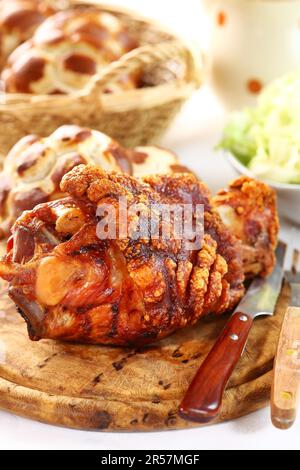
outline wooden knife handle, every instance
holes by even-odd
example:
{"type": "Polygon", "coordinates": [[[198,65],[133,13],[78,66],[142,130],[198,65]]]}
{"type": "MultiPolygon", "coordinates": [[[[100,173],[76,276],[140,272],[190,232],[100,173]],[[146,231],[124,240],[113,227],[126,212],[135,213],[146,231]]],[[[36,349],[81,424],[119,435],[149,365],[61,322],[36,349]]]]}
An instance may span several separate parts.
{"type": "Polygon", "coordinates": [[[179,410],[179,415],[186,420],[202,423],[207,423],[213,420],[218,416],[221,406],[223,393],[227,383],[242,353],[248,337],[253,321],[251,317],[243,313],[237,312],[231,318],[227,324],[210,352],[200,367],[180,405],[179,410]]]}
{"type": "Polygon", "coordinates": [[[271,416],[274,426],[281,429],[287,429],[291,427],[295,420],[296,416],[300,385],[300,308],[296,307],[288,307],[283,323],[281,331],[275,360],[271,399],[271,416]]]}

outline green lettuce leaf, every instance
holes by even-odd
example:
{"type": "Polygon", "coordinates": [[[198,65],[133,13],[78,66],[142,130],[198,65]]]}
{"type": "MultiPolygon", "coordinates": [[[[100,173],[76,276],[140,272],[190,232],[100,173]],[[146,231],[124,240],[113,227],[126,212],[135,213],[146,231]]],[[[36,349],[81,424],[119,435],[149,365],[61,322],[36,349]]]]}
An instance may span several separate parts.
{"type": "Polygon", "coordinates": [[[229,151],[234,155],[255,174],[261,178],[286,183],[300,183],[300,69],[272,83],[262,93],[255,108],[250,108],[238,113],[233,114],[224,131],[219,147],[229,151]]]}

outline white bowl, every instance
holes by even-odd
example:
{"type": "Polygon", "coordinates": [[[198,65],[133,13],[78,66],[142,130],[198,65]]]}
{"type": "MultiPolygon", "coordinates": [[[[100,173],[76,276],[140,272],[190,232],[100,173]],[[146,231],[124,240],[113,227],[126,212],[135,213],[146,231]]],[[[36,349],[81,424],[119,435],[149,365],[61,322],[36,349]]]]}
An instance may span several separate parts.
{"type": "MultiPolygon", "coordinates": [[[[279,211],[280,215],[285,217],[294,223],[300,226],[300,184],[286,184],[264,179],[263,181],[266,183],[276,191],[278,196],[278,201],[279,211]]],[[[256,179],[260,179],[256,175],[240,162],[233,154],[228,151],[224,151],[224,155],[229,164],[233,167],[237,174],[242,174],[256,179]]]]}

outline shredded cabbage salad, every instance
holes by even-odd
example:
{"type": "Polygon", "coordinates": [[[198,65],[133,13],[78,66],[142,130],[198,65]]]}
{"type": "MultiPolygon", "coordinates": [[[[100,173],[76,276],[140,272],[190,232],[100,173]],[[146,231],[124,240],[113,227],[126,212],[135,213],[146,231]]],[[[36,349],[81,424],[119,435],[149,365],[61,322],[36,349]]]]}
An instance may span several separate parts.
{"type": "Polygon", "coordinates": [[[277,80],[267,87],[259,97],[258,104],[255,108],[248,108],[241,112],[233,113],[232,117],[226,127],[219,147],[228,150],[235,156],[256,175],[260,178],[267,179],[283,183],[300,183],[300,69],[277,80]]]}

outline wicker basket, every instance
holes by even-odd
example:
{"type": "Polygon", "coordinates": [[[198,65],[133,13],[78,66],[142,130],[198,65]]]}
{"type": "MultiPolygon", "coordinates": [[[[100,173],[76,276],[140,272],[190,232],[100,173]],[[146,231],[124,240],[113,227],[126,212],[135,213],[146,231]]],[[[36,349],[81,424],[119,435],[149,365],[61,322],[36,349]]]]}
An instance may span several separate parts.
{"type": "MultiPolygon", "coordinates": [[[[122,19],[130,30],[138,37],[141,46],[103,69],[102,73],[94,78],[90,86],[81,91],[68,95],[52,95],[2,94],[0,101],[0,152],[4,155],[21,136],[29,134],[47,135],[63,124],[71,123],[98,129],[117,139],[124,145],[130,147],[152,143],[157,140],[166,129],[184,102],[200,84],[201,78],[200,55],[196,54],[181,40],[155,23],[127,10],[101,5],[104,11],[112,12],[122,19]],[[104,86],[113,79],[136,68],[151,69],[160,68],[160,75],[168,77],[167,81],[155,86],[108,95],[101,93],[104,86]],[[178,78],[174,69],[174,62],[185,68],[184,78],[178,78]]],[[[87,2],[91,5],[100,3],[87,2]]]]}

